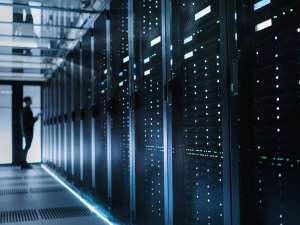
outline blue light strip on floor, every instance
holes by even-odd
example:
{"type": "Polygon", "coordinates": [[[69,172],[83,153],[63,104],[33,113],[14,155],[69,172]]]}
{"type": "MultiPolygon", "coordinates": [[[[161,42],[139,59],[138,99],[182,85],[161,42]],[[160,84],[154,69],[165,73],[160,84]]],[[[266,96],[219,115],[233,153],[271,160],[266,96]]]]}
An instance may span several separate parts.
{"type": "Polygon", "coordinates": [[[105,214],[96,209],[96,207],[95,207],[82,197],[74,190],[61,179],[54,173],[45,165],[44,164],[40,166],[50,175],[64,187],[72,194],[81,202],[92,212],[104,222],[108,224],[109,225],[117,225],[116,223],[112,223],[105,214]]]}

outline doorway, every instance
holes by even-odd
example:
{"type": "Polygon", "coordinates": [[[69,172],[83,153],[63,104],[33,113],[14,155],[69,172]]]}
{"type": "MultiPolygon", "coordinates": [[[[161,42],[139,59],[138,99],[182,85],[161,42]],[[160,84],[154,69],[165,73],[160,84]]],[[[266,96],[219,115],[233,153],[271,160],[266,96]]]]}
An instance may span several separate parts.
{"type": "MultiPolygon", "coordinates": [[[[29,96],[33,99],[33,103],[31,107],[34,115],[38,114],[41,110],[41,86],[37,85],[4,84],[0,84],[0,165],[15,165],[19,164],[20,160],[20,152],[24,146],[24,141],[21,134],[20,121],[20,113],[24,104],[22,100],[24,96],[29,96]]],[[[39,119],[36,123],[34,129],[34,136],[31,148],[28,154],[28,159],[27,157],[29,163],[40,163],[42,158],[41,153],[41,120],[39,119]]]]}
{"type": "Polygon", "coordinates": [[[10,85],[0,85],[0,164],[10,164],[13,162],[12,145],[12,92],[12,86],[10,85]]]}

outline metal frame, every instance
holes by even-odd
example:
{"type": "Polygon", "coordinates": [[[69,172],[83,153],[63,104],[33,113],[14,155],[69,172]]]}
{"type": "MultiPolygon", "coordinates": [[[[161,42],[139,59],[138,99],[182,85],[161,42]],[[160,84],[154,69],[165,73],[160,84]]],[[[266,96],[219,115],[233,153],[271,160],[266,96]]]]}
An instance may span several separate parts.
{"type": "Polygon", "coordinates": [[[163,0],[162,3],[161,15],[162,21],[162,51],[163,83],[164,91],[163,96],[164,101],[163,104],[163,133],[164,155],[164,211],[165,225],[173,225],[173,172],[172,143],[172,111],[171,107],[172,103],[172,90],[169,89],[169,82],[171,82],[171,52],[170,48],[171,44],[171,1],[167,0],[163,0]]]}
{"type": "Polygon", "coordinates": [[[231,88],[234,87],[234,70],[233,66],[235,61],[235,48],[234,44],[235,34],[235,1],[228,0],[219,2],[221,33],[221,69],[223,76],[222,97],[223,95],[222,104],[222,135],[223,161],[223,201],[224,221],[224,225],[240,225],[239,212],[239,172],[236,168],[238,165],[238,145],[236,137],[236,129],[237,119],[233,113],[234,101],[234,95],[231,88]]]}
{"type": "MultiPolygon", "coordinates": [[[[111,120],[111,116],[109,112],[107,114],[107,171],[108,175],[107,173],[108,182],[107,180],[108,190],[108,198],[109,206],[111,209],[112,199],[112,176],[111,178],[112,172],[112,167],[111,163],[112,153],[112,148],[111,139],[112,141],[111,132],[111,126],[112,128],[111,120]]],[[[110,14],[109,12],[110,8],[110,4],[108,1],[107,5],[107,9],[106,14],[107,12],[106,31],[106,35],[107,59],[107,102],[109,103],[111,100],[111,91],[109,87],[110,87],[111,83],[111,65],[110,61],[111,51],[111,29],[110,14]]],[[[110,107],[109,104],[108,107],[110,107]]]]}
{"type": "Polygon", "coordinates": [[[135,122],[134,99],[134,58],[135,60],[134,53],[134,9],[133,11],[134,5],[134,0],[128,0],[128,37],[129,59],[129,94],[130,98],[129,121],[129,143],[130,165],[130,213],[130,219],[132,224],[134,224],[136,220],[136,159],[135,132],[135,122]]]}

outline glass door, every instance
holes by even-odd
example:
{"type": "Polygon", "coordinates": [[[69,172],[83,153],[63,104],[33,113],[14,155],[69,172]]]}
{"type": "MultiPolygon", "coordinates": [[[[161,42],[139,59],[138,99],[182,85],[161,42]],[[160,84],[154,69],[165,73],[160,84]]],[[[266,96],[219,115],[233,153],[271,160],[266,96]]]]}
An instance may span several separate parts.
{"type": "Polygon", "coordinates": [[[11,164],[12,162],[12,86],[10,85],[0,85],[0,164],[11,164]]]}

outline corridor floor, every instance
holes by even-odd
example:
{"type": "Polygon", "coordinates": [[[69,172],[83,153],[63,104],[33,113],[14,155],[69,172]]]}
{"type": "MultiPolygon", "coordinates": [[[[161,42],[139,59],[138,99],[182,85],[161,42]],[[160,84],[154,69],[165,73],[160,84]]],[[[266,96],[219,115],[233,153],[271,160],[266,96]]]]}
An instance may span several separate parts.
{"type": "Polygon", "coordinates": [[[104,225],[108,223],[103,222],[70,193],[59,183],[49,175],[39,166],[35,166],[33,170],[22,171],[17,167],[0,167],[0,224],[19,225],[40,225],[44,224],[51,225],[104,225]]]}

